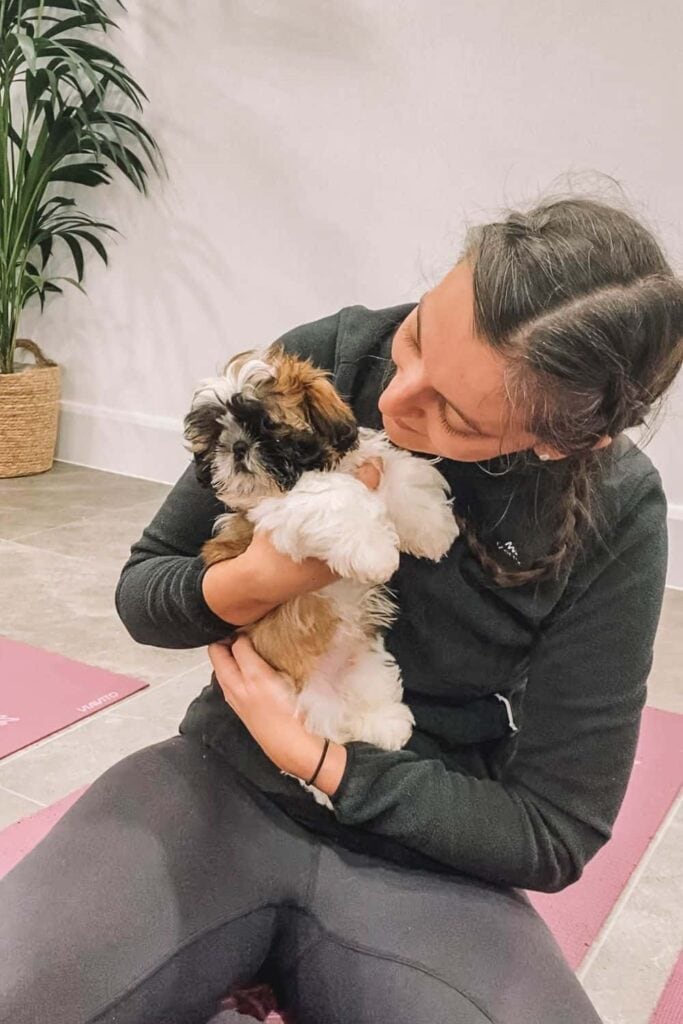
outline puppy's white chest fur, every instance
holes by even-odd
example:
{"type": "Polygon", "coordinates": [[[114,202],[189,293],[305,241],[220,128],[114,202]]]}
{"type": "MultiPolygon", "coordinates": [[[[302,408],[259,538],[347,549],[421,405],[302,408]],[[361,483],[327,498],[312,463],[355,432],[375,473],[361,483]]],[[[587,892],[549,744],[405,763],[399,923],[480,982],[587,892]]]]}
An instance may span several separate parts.
{"type": "Polygon", "coordinates": [[[431,461],[416,458],[407,451],[393,447],[383,432],[361,428],[359,446],[342,459],[337,470],[332,472],[308,471],[286,495],[263,500],[247,514],[257,528],[269,530],[276,547],[296,560],[312,557],[323,559],[343,578],[378,584],[386,582],[397,569],[400,551],[437,561],[446,554],[459,532],[448,499],[449,486],[431,461]],[[383,473],[378,489],[371,491],[352,474],[370,458],[381,458],[383,473]]]}

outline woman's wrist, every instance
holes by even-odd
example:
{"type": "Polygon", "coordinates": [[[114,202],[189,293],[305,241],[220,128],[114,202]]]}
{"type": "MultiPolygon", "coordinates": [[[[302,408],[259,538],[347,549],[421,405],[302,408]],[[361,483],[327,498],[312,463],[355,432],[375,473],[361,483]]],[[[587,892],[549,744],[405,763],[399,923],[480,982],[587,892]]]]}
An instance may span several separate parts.
{"type": "MultiPolygon", "coordinates": [[[[346,749],[343,745],[330,741],[322,764],[315,778],[313,785],[331,798],[340,785],[346,767],[347,755],[346,749]]],[[[315,772],[324,749],[325,737],[318,735],[307,733],[303,742],[298,745],[296,757],[296,762],[283,769],[307,782],[315,772]]]]}
{"type": "Polygon", "coordinates": [[[328,796],[333,797],[340,785],[346,768],[347,760],[347,750],[342,744],[330,742],[325,758],[315,781],[315,786],[328,796]]]}

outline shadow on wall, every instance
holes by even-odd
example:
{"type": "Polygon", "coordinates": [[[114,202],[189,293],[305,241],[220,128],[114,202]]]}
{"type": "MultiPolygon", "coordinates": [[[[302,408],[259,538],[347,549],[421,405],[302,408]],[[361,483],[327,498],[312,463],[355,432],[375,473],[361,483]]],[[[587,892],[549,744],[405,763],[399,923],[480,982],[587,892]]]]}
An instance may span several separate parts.
{"type": "Polygon", "coordinates": [[[344,154],[362,144],[343,130],[345,101],[351,92],[390,86],[398,59],[378,36],[378,25],[369,21],[366,13],[348,4],[321,4],[316,0],[300,0],[291,6],[272,0],[258,4],[215,0],[204,5],[202,18],[188,20],[186,4],[173,0],[160,10],[144,4],[135,13],[136,33],[143,50],[137,55],[143,65],[173,64],[173,76],[154,79],[153,125],[168,156],[170,181],[166,191],[173,207],[177,189],[187,191],[188,168],[195,168],[196,179],[188,187],[209,190],[221,236],[211,238],[213,252],[201,253],[203,240],[211,235],[211,225],[202,225],[198,239],[186,236],[188,226],[171,225],[173,248],[179,251],[179,277],[187,271],[216,323],[221,324],[225,299],[242,294],[241,282],[254,265],[241,263],[241,246],[245,238],[260,240],[260,267],[269,267],[268,293],[287,308],[288,277],[294,274],[325,282],[321,254],[335,253],[335,259],[352,268],[357,263],[358,237],[328,204],[315,201],[319,193],[327,194],[331,167],[342,185],[344,154]],[[186,244],[194,242],[199,265],[212,273],[207,287],[191,265],[192,249],[183,264],[186,244]],[[285,268],[282,253],[291,238],[291,261],[285,268]],[[220,305],[213,290],[220,278],[220,305]],[[315,148],[315,162],[306,157],[309,149],[315,148]],[[282,269],[269,263],[269,250],[282,269]],[[181,97],[177,81],[188,83],[181,97]],[[223,189],[215,188],[223,171],[223,189]],[[179,52],[178,41],[185,39],[184,49],[179,52]],[[206,132],[213,116],[214,130],[206,132]],[[293,124],[293,110],[301,113],[293,124]]]}
{"type": "MultiPolygon", "coordinates": [[[[353,92],[369,117],[364,90],[389,88],[400,67],[397,56],[378,39],[379,27],[355,7],[303,0],[295,5],[234,3],[214,0],[203,5],[203,18],[187,17],[187,5],[174,0],[164,5],[136,5],[119,18],[121,32],[112,34],[111,45],[141,83],[151,100],[144,113],[145,123],[159,141],[168,169],[168,180],[153,180],[146,201],[117,179],[101,194],[88,197],[88,209],[119,228],[109,247],[110,270],[90,260],[86,270],[87,297],[77,295],[55,307],[49,300],[41,324],[37,309],[29,311],[24,332],[48,339],[47,348],[66,368],[64,398],[164,415],[186,407],[188,382],[222,365],[229,354],[269,340],[261,327],[268,314],[257,309],[253,333],[243,303],[252,306],[263,282],[264,303],[278,310],[278,334],[297,323],[292,295],[300,281],[309,282],[327,313],[325,294],[335,292],[339,266],[344,267],[354,295],[354,273],[363,292],[357,250],[364,241],[330,202],[330,178],[343,190],[345,162],[355,165],[356,184],[367,190],[363,167],[380,156],[362,151],[363,132],[343,132],[345,101],[353,92]],[[174,372],[163,372],[171,360],[174,372]]],[[[365,199],[372,211],[373,195],[365,199]]]]}

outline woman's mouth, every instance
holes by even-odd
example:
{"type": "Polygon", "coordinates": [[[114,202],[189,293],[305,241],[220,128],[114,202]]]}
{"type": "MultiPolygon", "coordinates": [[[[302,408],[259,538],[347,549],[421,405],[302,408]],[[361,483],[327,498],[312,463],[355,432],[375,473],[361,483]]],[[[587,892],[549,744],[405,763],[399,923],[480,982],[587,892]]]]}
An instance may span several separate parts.
{"type": "Polygon", "coordinates": [[[393,417],[395,423],[397,423],[400,428],[414,434],[420,433],[417,431],[399,417],[393,417]]]}

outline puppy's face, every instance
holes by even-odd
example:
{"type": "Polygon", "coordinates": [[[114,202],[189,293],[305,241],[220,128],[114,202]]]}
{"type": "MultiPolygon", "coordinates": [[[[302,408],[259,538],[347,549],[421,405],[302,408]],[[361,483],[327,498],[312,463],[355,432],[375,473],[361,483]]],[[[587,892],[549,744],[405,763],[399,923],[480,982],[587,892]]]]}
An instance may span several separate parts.
{"type": "Polygon", "coordinates": [[[232,507],[247,507],[263,497],[282,493],[292,488],[304,471],[331,469],[358,443],[358,433],[353,414],[334,389],[326,374],[308,362],[287,354],[278,346],[273,346],[263,354],[248,351],[233,358],[219,377],[202,381],[194,393],[191,409],[184,422],[185,439],[194,455],[198,479],[206,486],[212,486],[219,498],[232,507]]]}

